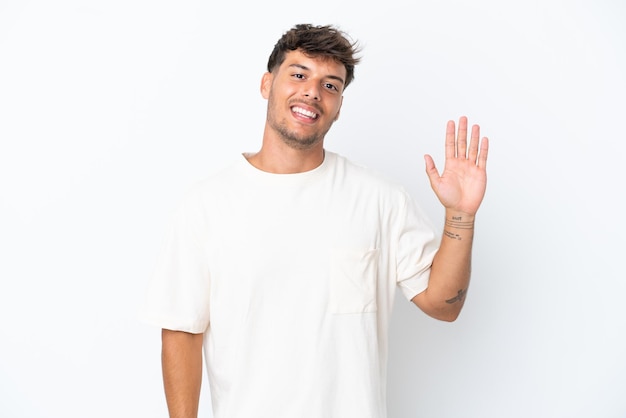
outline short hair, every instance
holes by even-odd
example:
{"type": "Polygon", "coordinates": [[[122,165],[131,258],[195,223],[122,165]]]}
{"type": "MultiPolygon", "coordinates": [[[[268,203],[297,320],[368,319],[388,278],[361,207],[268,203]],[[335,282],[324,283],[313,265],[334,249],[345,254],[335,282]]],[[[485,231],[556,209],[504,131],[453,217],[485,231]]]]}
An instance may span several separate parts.
{"type": "Polygon", "coordinates": [[[317,26],[309,24],[297,24],[288,31],[284,33],[275,45],[267,64],[267,69],[270,73],[284,62],[287,52],[299,49],[306,55],[312,57],[325,57],[336,61],[344,65],[346,69],[346,77],[344,89],[354,80],[354,69],[361,59],[355,55],[360,52],[360,48],[357,42],[351,40],[349,36],[337,28],[331,25],[317,26]]]}

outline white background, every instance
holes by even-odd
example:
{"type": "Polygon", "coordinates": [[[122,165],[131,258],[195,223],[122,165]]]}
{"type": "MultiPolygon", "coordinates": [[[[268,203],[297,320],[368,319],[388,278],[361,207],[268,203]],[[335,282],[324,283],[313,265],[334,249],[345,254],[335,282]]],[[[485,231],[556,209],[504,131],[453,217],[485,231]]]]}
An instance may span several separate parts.
{"type": "MultiPolygon", "coordinates": [[[[278,37],[295,23],[337,24],[365,46],[355,82],[346,91],[342,116],[327,136],[327,147],[405,184],[435,222],[442,223],[442,211],[428,185],[421,156],[430,152],[442,166],[445,122],[465,114],[491,138],[488,191],[477,220],[473,280],[464,312],[455,324],[435,322],[398,297],[392,324],[389,392],[389,418],[526,417],[626,417],[626,360],[625,187],[626,7],[622,1],[419,1],[251,1],[220,3],[210,1],[86,0],[33,1],[1,0],[0,13],[0,417],[166,417],[160,374],[160,332],[137,321],[136,311],[154,264],[169,214],[186,188],[232,159],[237,152],[258,150],[266,107],[258,89],[268,56],[278,37]]],[[[203,385],[201,414],[211,417],[208,385],[203,385]]]]}

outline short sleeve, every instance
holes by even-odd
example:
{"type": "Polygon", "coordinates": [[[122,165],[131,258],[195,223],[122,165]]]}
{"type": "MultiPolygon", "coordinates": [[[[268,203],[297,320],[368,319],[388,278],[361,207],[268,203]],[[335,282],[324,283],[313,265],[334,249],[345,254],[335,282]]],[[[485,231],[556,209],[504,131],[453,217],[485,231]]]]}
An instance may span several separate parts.
{"type": "Polygon", "coordinates": [[[410,300],[423,291],[428,287],[431,265],[439,246],[440,241],[431,222],[410,196],[404,191],[398,217],[398,222],[396,258],[397,283],[406,298],[410,300]]]}
{"type": "Polygon", "coordinates": [[[205,238],[207,232],[205,215],[198,192],[188,194],[171,217],[162,248],[146,292],[144,302],[140,310],[140,320],[167,329],[197,333],[203,333],[209,325],[209,303],[210,281],[205,238]]]}

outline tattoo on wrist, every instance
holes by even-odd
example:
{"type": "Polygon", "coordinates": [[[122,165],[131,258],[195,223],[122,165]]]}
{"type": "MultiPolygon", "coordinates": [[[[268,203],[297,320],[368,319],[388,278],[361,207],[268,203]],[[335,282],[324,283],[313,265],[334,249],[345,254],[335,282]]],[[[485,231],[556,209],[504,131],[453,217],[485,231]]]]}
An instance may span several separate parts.
{"type": "MultiPolygon", "coordinates": [[[[459,216],[453,216],[449,219],[445,219],[445,227],[450,228],[471,230],[474,226],[474,221],[467,221],[463,220],[463,217],[459,216]]],[[[451,239],[458,240],[462,240],[462,236],[460,234],[444,229],[444,235],[451,239]]]]}
{"type": "Polygon", "coordinates": [[[457,294],[458,295],[454,297],[445,301],[446,303],[451,304],[458,302],[460,302],[464,300],[467,292],[467,289],[460,289],[457,294]]]}
{"type": "Polygon", "coordinates": [[[460,235],[455,233],[449,232],[451,231],[444,230],[444,234],[449,238],[457,240],[461,240],[462,239],[460,235]]]}
{"type": "Polygon", "coordinates": [[[462,217],[460,216],[453,216],[449,219],[445,219],[445,224],[447,227],[451,227],[461,229],[471,229],[475,226],[473,221],[464,221],[462,217]]]}

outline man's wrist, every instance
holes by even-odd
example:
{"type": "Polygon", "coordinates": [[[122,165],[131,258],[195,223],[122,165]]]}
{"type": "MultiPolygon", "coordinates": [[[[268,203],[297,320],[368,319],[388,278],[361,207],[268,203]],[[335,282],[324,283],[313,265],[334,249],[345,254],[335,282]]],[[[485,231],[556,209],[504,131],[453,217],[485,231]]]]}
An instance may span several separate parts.
{"type": "Polygon", "coordinates": [[[444,236],[456,240],[462,240],[472,238],[474,228],[475,216],[461,212],[451,211],[446,211],[444,230],[444,236]]]}

